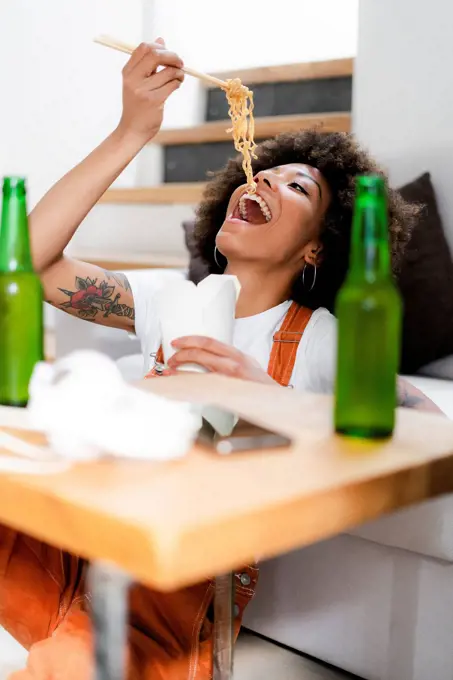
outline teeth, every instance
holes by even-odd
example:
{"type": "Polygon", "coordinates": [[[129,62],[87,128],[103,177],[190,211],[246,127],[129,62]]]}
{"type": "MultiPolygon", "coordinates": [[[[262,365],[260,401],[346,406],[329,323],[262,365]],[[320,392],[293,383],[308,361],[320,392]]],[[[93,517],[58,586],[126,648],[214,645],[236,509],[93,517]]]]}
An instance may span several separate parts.
{"type": "Polygon", "coordinates": [[[272,214],[266,202],[262,197],[257,194],[244,194],[240,199],[239,204],[239,208],[240,214],[242,219],[247,220],[247,214],[246,199],[253,200],[258,203],[263,214],[263,215],[268,223],[272,218],[272,214]]]}
{"type": "Polygon", "coordinates": [[[239,209],[240,215],[243,220],[247,220],[247,212],[245,200],[245,196],[246,195],[242,196],[239,202],[239,209]]]}
{"type": "Polygon", "coordinates": [[[265,218],[268,223],[271,220],[272,216],[271,212],[265,200],[260,196],[256,194],[252,195],[254,200],[258,203],[265,218]]]}

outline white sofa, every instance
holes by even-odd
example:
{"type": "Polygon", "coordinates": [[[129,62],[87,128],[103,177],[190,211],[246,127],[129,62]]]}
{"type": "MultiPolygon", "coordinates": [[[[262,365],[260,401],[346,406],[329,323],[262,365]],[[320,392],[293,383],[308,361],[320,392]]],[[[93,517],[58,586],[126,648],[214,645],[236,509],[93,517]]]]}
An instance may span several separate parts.
{"type": "MultiPolygon", "coordinates": [[[[369,680],[453,680],[453,654],[450,646],[453,632],[453,496],[447,496],[394,514],[360,527],[352,532],[262,564],[258,594],[246,613],[245,626],[269,638],[369,680]]],[[[453,385],[448,381],[417,377],[409,379],[435,401],[448,417],[453,418],[453,385]]]]}
{"type": "MultiPolygon", "coordinates": [[[[399,513],[361,527],[352,532],[265,563],[261,566],[261,578],[257,596],[248,609],[245,620],[246,627],[269,638],[370,680],[453,680],[453,652],[450,648],[453,631],[453,495],[399,513]]],[[[124,333],[81,322],[64,314],[58,314],[56,321],[57,356],[80,347],[93,347],[117,359],[126,378],[140,378],[142,364],[138,344],[124,333]]],[[[410,379],[438,404],[449,418],[453,418],[453,386],[450,381],[416,377],[410,379]]]]}

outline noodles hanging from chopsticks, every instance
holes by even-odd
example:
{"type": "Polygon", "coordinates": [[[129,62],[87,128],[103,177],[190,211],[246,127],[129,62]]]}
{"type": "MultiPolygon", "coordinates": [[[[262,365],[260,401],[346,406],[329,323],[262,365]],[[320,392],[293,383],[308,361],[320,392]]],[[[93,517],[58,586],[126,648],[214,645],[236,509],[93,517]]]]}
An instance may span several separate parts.
{"type": "MultiPolygon", "coordinates": [[[[229,115],[233,125],[227,132],[232,132],[233,136],[235,149],[243,155],[243,168],[246,176],[249,193],[256,193],[256,184],[253,179],[252,159],[258,158],[254,152],[256,148],[254,137],[255,126],[253,113],[254,105],[253,92],[241,82],[239,78],[230,79],[225,81],[215,77],[184,67],[185,72],[191,75],[223,89],[226,95],[229,106],[229,115]]],[[[134,53],[134,47],[108,36],[100,36],[94,40],[100,44],[113,49],[130,54],[134,53]]]]}
{"type": "Polygon", "coordinates": [[[232,123],[232,128],[228,129],[227,132],[232,132],[233,136],[235,149],[243,155],[243,161],[242,165],[247,179],[248,189],[250,193],[255,193],[256,187],[253,177],[252,160],[257,158],[254,152],[256,148],[256,144],[254,140],[254,133],[255,127],[253,111],[254,107],[253,93],[248,87],[244,86],[239,78],[227,80],[227,87],[225,91],[229,107],[229,113],[232,123]]]}

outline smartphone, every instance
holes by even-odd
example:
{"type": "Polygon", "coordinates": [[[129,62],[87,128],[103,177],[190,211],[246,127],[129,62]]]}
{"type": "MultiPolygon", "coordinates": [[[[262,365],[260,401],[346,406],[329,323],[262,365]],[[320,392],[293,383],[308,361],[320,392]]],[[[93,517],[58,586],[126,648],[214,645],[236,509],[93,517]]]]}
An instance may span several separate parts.
{"type": "Polygon", "coordinates": [[[215,450],[218,454],[225,455],[236,452],[273,448],[290,447],[293,443],[289,437],[246,420],[229,411],[210,406],[204,406],[201,411],[202,422],[198,437],[198,442],[203,445],[215,450]]]}

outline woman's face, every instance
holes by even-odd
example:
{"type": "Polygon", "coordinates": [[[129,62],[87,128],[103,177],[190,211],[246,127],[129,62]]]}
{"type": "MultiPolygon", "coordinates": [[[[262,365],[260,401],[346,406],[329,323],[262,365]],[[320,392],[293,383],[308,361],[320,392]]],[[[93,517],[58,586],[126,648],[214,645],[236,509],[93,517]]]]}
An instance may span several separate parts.
{"type": "Polygon", "coordinates": [[[319,264],[322,250],[320,238],[323,219],[331,198],[328,184],[318,170],[310,166],[302,164],[289,164],[259,172],[256,176],[257,192],[255,198],[250,196],[245,185],[237,189],[232,195],[228,206],[226,218],[217,236],[217,248],[232,264],[235,260],[257,262],[269,267],[293,266],[295,270],[300,269],[305,261],[311,264],[319,264]]]}

